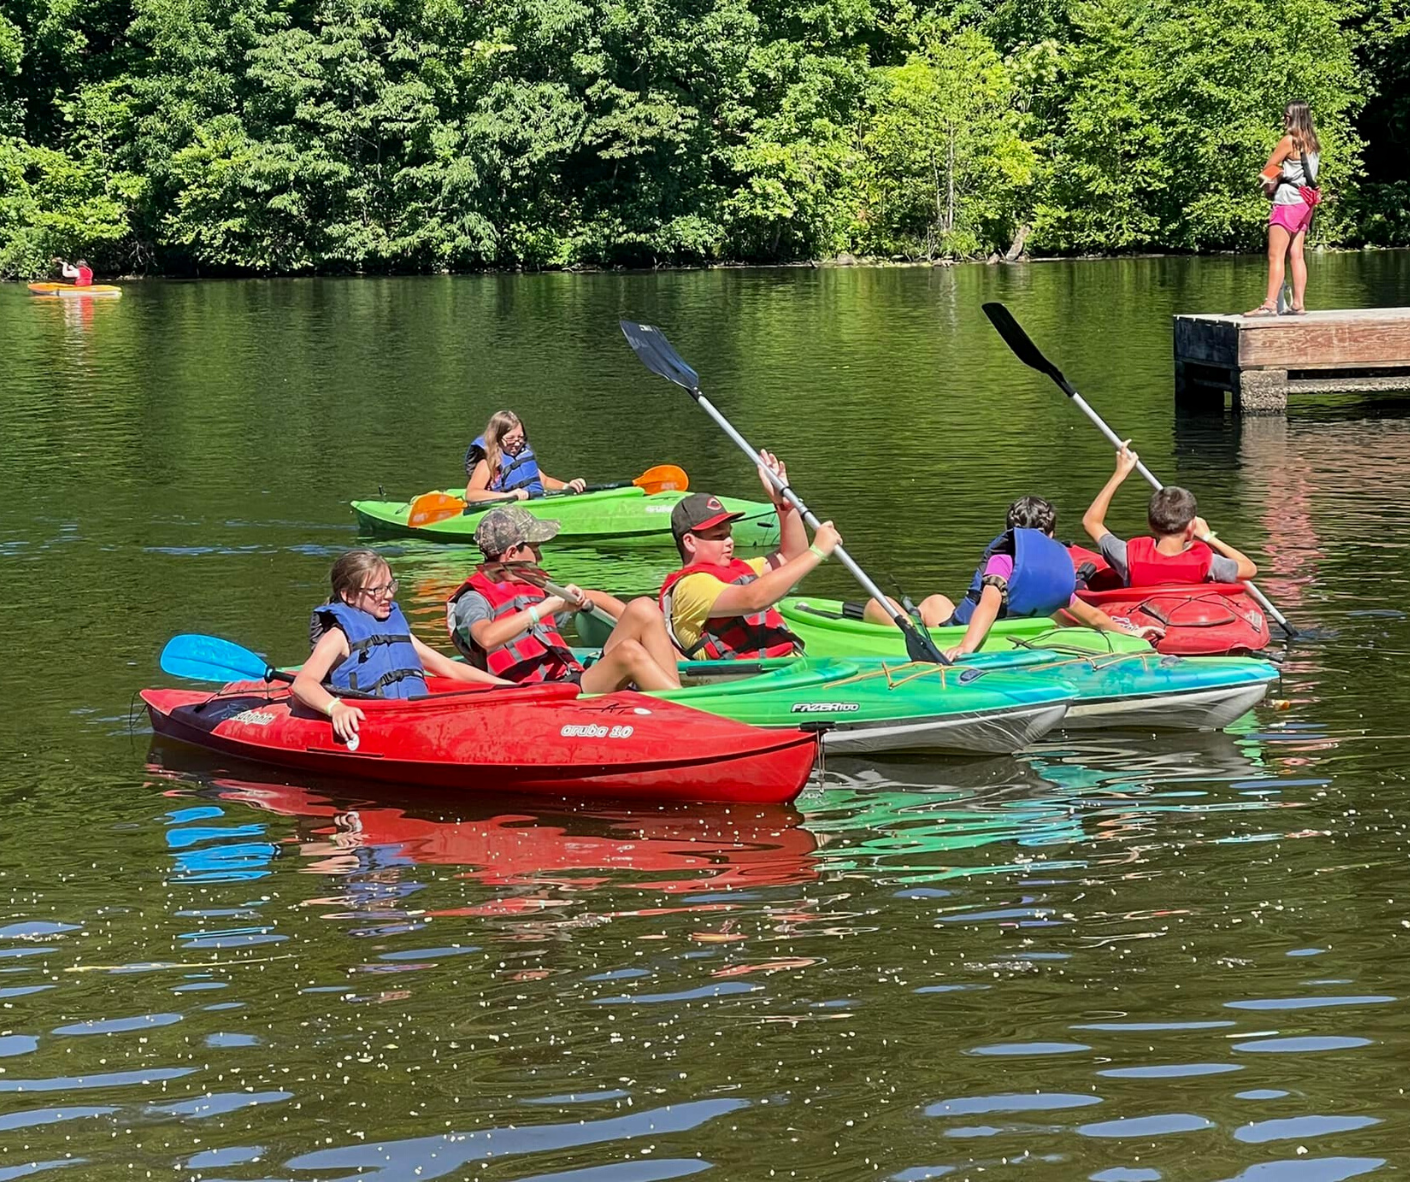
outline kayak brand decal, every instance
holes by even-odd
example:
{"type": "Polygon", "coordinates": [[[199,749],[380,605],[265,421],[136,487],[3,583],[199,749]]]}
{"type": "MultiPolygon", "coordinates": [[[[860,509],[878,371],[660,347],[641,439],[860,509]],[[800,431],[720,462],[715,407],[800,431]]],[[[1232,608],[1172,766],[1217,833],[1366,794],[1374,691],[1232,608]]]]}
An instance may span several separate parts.
{"type": "Polygon", "coordinates": [[[791,708],[791,713],[844,713],[855,712],[859,710],[859,704],[850,702],[815,702],[813,703],[796,703],[791,708]]]}
{"type": "Polygon", "coordinates": [[[610,727],[594,724],[570,724],[562,726],[559,737],[569,738],[618,739],[630,738],[635,730],[632,725],[615,725],[610,727]]]}
{"type": "Polygon", "coordinates": [[[252,709],[248,709],[232,717],[230,721],[245,724],[259,726],[267,726],[274,722],[276,717],[273,713],[252,709]]]}

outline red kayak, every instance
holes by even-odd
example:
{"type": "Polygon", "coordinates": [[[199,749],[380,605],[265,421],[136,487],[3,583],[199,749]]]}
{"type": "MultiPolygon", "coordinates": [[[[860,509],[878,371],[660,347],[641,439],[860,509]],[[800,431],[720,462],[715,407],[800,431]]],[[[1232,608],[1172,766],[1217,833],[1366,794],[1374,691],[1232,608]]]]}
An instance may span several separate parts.
{"type": "Polygon", "coordinates": [[[337,739],[327,718],[294,702],[287,690],[256,682],[234,682],[217,693],[160,689],[142,691],[156,733],[221,753],[308,772],[465,791],[688,802],[781,803],[793,799],[807,782],[818,750],[818,736],[798,731],[767,731],[631,692],[579,700],[577,687],[560,683],[502,689],[467,687],[463,682],[430,678],[430,695],[419,699],[357,701],[365,716],[358,735],[348,744],[337,739]]]}
{"type": "Polygon", "coordinates": [[[1239,654],[1260,650],[1270,643],[1269,624],[1262,610],[1241,584],[1187,583],[1132,588],[1123,586],[1119,574],[1097,553],[1080,546],[1067,545],[1077,575],[1078,597],[1113,617],[1128,621],[1134,626],[1160,626],[1166,634],[1155,646],[1160,653],[1185,656],[1239,654]]]}
{"type": "Polygon", "coordinates": [[[1079,590],[1078,597],[1115,618],[1128,621],[1134,626],[1156,625],[1165,629],[1165,635],[1155,646],[1160,653],[1188,656],[1249,653],[1263,648],[1270,643],[1270,630],[1264,613],[1240,584],[1203,583],[1103,590],[1079,590]]]}

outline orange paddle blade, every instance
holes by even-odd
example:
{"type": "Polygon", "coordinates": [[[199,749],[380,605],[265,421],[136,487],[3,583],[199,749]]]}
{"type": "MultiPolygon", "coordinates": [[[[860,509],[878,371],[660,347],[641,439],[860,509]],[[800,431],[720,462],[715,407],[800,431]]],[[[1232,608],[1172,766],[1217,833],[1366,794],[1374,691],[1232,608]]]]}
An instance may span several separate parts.
{"type": "Polygon", "coordinates": [[[636,486],[642,488],[647,495],[654,495],[661,492],[674,491],[686,492],[689,487],[689,480],[685,471],[677,466],[668,464],[651,467],[632,482],[636,486]]]}
{"type": "Polygon", "coordinates": [[[407,525],[413,527],[423,526],[461,515],[465,508],[465,502],[461,499],[440,491],[433,491],[419,496],[411,502],[407,525]]]}

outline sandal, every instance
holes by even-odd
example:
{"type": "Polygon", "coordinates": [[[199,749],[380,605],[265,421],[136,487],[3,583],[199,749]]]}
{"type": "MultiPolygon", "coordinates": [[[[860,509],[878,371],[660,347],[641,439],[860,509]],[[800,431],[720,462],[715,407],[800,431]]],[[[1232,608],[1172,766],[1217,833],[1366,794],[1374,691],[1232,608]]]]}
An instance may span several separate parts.
{"type": "Polygon", "coordinates": [[[1276,304],[1265,301],[1256,308],[1248,312],[1242,314],[1245,318],[1268,317],[1278,315],[1276,304]]]}
{"type": "Polygon", "coordinates": [[[1303,307],[1294,306],[1289,309],[1288,314],[1296,316],[1303,316],[1307,315],[1307,310],[1303,307]]]}

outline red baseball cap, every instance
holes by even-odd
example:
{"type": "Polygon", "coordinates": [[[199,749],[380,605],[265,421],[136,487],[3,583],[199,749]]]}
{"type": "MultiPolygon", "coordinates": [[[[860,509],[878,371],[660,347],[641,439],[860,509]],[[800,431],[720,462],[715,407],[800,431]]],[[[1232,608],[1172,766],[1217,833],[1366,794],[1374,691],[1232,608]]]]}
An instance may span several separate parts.
{"type": "Polygon", "coordinates": [[[745,518],[745,512],[729,512],[717,497],[702,493],[696,493],[682,499],[673,509],[671,517],[671,531],[677,542],[686,533],[698,532],[722,523],[745,518]]]}

